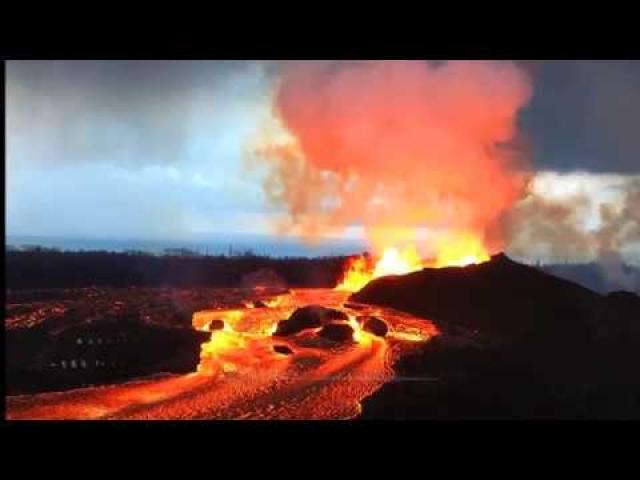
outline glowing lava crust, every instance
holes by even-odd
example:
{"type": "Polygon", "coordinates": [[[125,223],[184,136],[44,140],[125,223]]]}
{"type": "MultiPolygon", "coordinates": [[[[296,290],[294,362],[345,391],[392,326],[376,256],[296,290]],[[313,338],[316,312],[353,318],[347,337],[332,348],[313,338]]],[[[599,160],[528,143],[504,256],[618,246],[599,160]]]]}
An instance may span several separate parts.
{"type": "Polygon", "coordinates": [[[132,381],[124,384],[83,388],[69,391],[7,397],[7,419],[349,419],[360,414],[360,402],[393,378],[392,366],[398,358],[438,333],[432,322],[374,306],[345,304],[349,293],[336,290],[296,290],[256,307],[257,302],[247,301],[245,307],[232,310],[210,310],[194,313],[193,324],[196,329],[211,331],[211,340],[202,345],[199,371],[185,375],[166,375],[132,381]],[[289,336],[273,336],[278,322],[289,317],[294,310],[304,305],[317,305],[339,310],[346,315],[346,319],[335,320],[351,327],[353,334],[347,341],[334,341],[319,334],[319,328],[310,328],[289,336]],[[385,337],[377,337],[363,328],[363,318],[379,318],[389,327],[385,337]]]}

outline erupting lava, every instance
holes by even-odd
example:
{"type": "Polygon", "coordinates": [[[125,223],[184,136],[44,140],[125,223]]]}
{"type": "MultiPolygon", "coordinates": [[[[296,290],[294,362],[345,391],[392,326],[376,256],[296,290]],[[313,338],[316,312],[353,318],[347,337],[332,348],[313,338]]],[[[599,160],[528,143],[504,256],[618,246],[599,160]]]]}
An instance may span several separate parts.
{"type": "Polygon", "coordinates": [[[268,168],[264,184],[265,194],[275,205],[286,208],[286,215],[277,222],[278,231],[292,232],[310,241],[344,233],[347,228],[361,228],[374,256],[352,259],[337,290],[357,291],[372,279],[386,275],[408,273],[426,267],[463,266],[488,260],[490,254],[504,249],[507,242],[504,225],[506,215],[524,194],[528,175],[528,151],[518,131],[518,114],[533,95],[529,75],[514,62],[472,61],[429,62],[431,61],[343,61],[289,62],[282,65],[272,98],[272,116],[254,151],[268,168]]]}
{"type": "Polygon", "coordinates": [[[343,280],[336,288],[337,290],[350,291],[355,291],[359,290],[371,280],[382,276],[403,274],[418,270],[423,267],[423,263],[415,249],[408,248],[401,251],[396,248],[387,248],[380,259],[373,265],[370,258],[363,256],[355,257],[348,263],[343,280]]]}
{"type": "Polygon", "coordinates": [[[370,258],[363,255],[351,259],[346,266],[343,279],[335,289],[354,292],[361,289],[370,281],[376,278],[389,275],[402,275],[428,267],[438,268],[453,266],[464,266],[483,262],[489,260],[489,253],[479,238],[469,233],[462,233],[453,237],[449,236],[447,241],[441,241],[438,246],[438,251],[433,261],[422,260],[415,247],[408,247],[401,250],[393,247],[384,249],[382,256],[373,264],[370,258]]]}
{"type": "Polygon", "coordinates": [[[435,261],[432,266],[438,268],[452,266],[464,266],[472,264],[479,263],[489,260],[490,256],[482,241],[476,236],[469,233],[462,233],[441,242],[439,246],[439,250],[435,261]]]}

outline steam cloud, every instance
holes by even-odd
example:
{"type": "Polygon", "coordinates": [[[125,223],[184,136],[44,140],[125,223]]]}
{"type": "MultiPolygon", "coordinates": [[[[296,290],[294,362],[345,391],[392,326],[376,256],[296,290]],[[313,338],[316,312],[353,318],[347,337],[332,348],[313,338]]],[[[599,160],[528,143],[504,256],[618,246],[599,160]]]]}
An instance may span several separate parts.
{"type": "Polygon", "coordinates": [[[559,198],[544,196],[531,185],[524,199],[518,203],[509,215],[507,234],[510,240],[510,250],[517,255],[526,255],[532,246],[546,247],[552,257],[570,259],[578,252],[596,260],[601,267],[609,289],[623,289],[640,292],[640,276],[632,270],[626,269],[621,252],[626,247],[634,243],[640,242],[640,177],[620,177],[618,183],[612,187],[617,194],[613,200],[597,202],[593,196],[581,191],[559,198]],[[585,225],[584,219],[594,215],[598,218],[597,226],[585,225]]]}
{"type": "Polygon", "coordinates": [[[271,168],[264,188],[272,201],[286,206],[289,215],[280,228],[314,239],[349,226],[363,224],[375,252],[389,245],[414,243],[428,250],[434,246],[420,236],[420,231],[467,232],[479,236],[492,251],[503,248],[504,240],[500,226],[504,216],[522,194],[526,179],[527,155],[516,129],[517,113],[530,99],[532,91],[528,74],[512,62],[458,61],[445,62],[401,61],[364,61],[360,62],[298,62],[286,64],[273,98],[274,115],[288,134],[264,138],[258,152],[271,168]]]}

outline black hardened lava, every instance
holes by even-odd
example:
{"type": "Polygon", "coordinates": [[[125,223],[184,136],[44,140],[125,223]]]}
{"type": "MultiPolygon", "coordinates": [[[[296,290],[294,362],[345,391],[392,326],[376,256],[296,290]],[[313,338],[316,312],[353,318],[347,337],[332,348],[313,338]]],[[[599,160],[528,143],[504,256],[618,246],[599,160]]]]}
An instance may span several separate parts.
{"type": "Polygon", "coordinates": [[[376,279],[352,297],[353,301],[387,306],[433,320],[443,335],[426,343],[416,355],[404,358],[395,366],[396,381],[389,383],[363,402],[363,418],[640,418],[640,380],[634,367],[640,363],[640,297],[627,291],[601,295],[575,284],[513,261],[504,255],[497,255],[487,262],[462,268],[425,269],[408,275],[376,279]]]}

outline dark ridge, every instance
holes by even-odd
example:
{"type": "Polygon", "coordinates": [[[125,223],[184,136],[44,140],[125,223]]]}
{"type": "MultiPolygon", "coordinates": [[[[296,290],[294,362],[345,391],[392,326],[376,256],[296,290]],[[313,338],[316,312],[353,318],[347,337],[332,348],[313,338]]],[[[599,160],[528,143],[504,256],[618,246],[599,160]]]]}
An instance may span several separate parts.
{"type": "Polygon", "coordinates": [[[444,330],[462,327],[501,337],[511,338],[552,329],[570,329],[574,332],[584,326],[582,320],[591,318],[601,301],[600,295],[576,284],[550,275],[531,267],[517,263],[500,253],[487,262],[466,267],[428,268],[403,276],[385,277],[374,280],[350,298],[353,301],[391,307],[435,321],[444,330]]]}
{"type": "Polygon", "coordinates": [[[416,355],[402,359],[395,367],[397,381],[386,385],[363,403],[363,418],[640,418],[640,380],[635,369],[640,362],[640,297],[630,292],[616,292],[604,296],[575,284],[513,261],[504,255],[497,255],[488,262],[462,268],[425,269],[408,275],[376,279],[351,297],[353,301],[390,307],[432,320],[443,331],[441,336],[426,343],[416,355]],[[403,382],[402,378],[424,378],[424,382],[403,382]]]}

